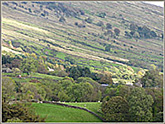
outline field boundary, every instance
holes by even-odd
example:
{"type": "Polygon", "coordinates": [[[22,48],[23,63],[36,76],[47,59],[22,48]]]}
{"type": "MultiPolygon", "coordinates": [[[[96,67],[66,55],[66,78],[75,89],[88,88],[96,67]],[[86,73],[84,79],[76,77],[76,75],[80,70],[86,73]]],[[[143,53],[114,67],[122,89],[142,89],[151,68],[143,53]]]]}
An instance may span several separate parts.
{"type": "Polygon", "coordinates": [[[105,122],[107,121],[95,113],[85,108],[80,107],[76,106],[69,105],[61,103],[54,102],[48,101],[43,101],[43,103],[46,103],[60,105],[66,107],[79,109],[84,110],[92,114],[104,122],[105,122]]]}

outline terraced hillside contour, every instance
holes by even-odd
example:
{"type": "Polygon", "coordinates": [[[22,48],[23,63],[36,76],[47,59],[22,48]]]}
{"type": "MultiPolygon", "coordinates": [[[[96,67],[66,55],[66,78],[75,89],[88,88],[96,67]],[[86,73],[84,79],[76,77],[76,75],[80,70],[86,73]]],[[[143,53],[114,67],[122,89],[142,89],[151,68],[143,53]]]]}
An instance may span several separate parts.
{"type": "MultiPolygon", "coordinates": [[[[141,2],[119,2],[115,1],[111,2],[87,2],[2,2],[2,50],[12,52],[17,54],[34,53],[38,56],[45,56],[48,58],[67,62],[66,57],[72,58],[75,60],[75,64],[88,67],[93,71],[107,71],[111,72],[114,82],[119,81],[120,77],[128,82],[128,78],[123,78],[126,72],[119,72],[120,68],[132,68],[136,73],[140,70],[145,69],[149,69],[151,64],[156,65],[162,72],[163,70],[163,8],[141,2]],[[121,76],[117,76],[118,72],[123,74],[121,76]]],[[[130,77],[131,82],[135,79],[130,77]]]]}

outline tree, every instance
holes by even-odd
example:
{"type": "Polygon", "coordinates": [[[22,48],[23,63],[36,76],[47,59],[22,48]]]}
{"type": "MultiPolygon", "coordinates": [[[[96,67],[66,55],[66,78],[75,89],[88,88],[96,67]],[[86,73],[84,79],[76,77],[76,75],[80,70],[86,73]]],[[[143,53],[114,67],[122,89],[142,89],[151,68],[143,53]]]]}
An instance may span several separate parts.
{"type": "Polygon", "coordinates": [[[96,25],[101,27],[105,25],[104,24],[102,21],[100,21],[96,23],[96,25]]]}
{"type": "Polygon", "coordinates": [[[146,93],[149,95],[151,95],[154,101],[153,105],[152,106],[153,120],[154,121],[162,121],[162,117],[158,117],[159,114],[161,116],[160,112],[161,113],[163,113],[163,89],[158,88],[154,89],[156,88],[145,88],[146,93]]]}
{"type": "Polygon", "coordinates": [[[116,36],[119,36],[120,32],[121,31],[117,28],[115,28],[114,31],[116,36]]]}
{"type": "Polygon", "coordinates": [[[113,36],[113,32],[111,30],[107,30],[107,34],[109,35],[109,33],[112,38],[113,36]]]}
{"type": "Polygon", "coordinates": [[[78,26],[78,22],[75,22],[75,25],[78,26]]]}
{"type": "Polygon", "coordinates": [[[130,25],[130,30],[135,32],[138,28],[138,26],[136,24],[132,23],[130,25]]]}
{"type": "Polygon", "coordinates": [[[99,83],[112,84],[113,84],[113,82],[112,78],[111,73],[104,71],[106,72],[101,72],[103,73],[99,75],[100,78],[99,83]]]}
{"type": "Polygon", "coordinates": [[[107,13],[102,12],[98,14],[98,17],[105,18],[106,14],[107,13]]]}
{"type": "Polygon", "coordinates": [[[109,44],[105,46],[105,51],[110,52],[111,48],[111,45],[109,44]]]}
{"type": "Polygon", "coordinates": [[[125,31],[125,36],[129,38],[131,38],[132,37],[130,33],[127,31],[125,31]]]}
{"type": "Polygon", "coordinates": [[[141,78],[141,82],[143,87],[159,87],[159,88],[163,87],[163,75],[161,74],[159,74],[159,70],[157,69],[152,69],[148,71],[147,71],[143,77],[141,78]]]}
{"type": "Polygon", "coordinates": [[[136,40],[137,41],[139,40],[137,39],[141,37],[140,36],[138,32],[136,32],[138,31],[134,32],[133,36],[136,40]]]}
{"type": "Polygon", "coordinates": [[[163,122],[163,112],[160,112],[156,114],[154,118],[154,122],[163,122]]]}
{"type": "Polygon", "coordinates": [[[8,77],[2,77],[2,99],[3,97],[4,101],[8,101],[10,98],[15,97],[16,92],[15,91],[15,86],[16,86],[15,82],[12,78],[8,77]]]}
{"type": "Polygon", "coordinates": [[[91,99],[93,94],[94,89],[92,85],[90,83],[86,82],[84,82],[86,83],[82,82],[78,85],[80,85],[80,89],[78,89],[81,94],[80,99],[81,102],[90,102],[93,100],[91,99]]]}
{"type": "Polygon", "coordinates": [[[91,76],[91,72],[89,68],[87,67],[75,66],[77,67],[72,66],[72,67],[66,69],[66,72],[69,72],[69,76],[76,80],[79,78],[77,77],[90,77],[91,76]]]}
{"type": "Polygon", "coordinates": [[[29,76],[29,73],[34,72],[36,72],[37,71],[38,61],[32,58],[27,58],[23,59],[23,61],[21,63],[20,68],[23,72],[28,74],[29,76]]]}
{"type": "Polygon", "coordinates": [[[47,66],[43,63],[39,62],[39,64],[37,68],[37,72],[45,74],[49,71],[48,70],[47,66]]]}
{"type": "Polygon", "coordinates": [[[29,12],[32,13],[32,12],[31,8],[28,8],[29,12]]]}
{"type": "Polygon", "coordinates": [[[138,39],[139,37],[140,39],[140,36],[138,32],[134,32],[133,37],[138,39]]]}
{"type": "Polygon", "coordinates": [[[15,56],[11,55],[13,54],[7,53],[4,55],[2,55],[2,64],[6,64],[9,63],[10,64],[12,60],[13,60],[15,56]]]}
{"type": "Polygon", "coordinates": [[[149,28],[146,26],[142,26],[144,27],[138,27],[138,32],[140,36],[141,37],[146,38],[150,38],[151,36],[150,32],[151,32],[149,28]]]}
{"type": "Polygon", "coordinates": [[[15,59],[11,61],[12,67],[19,68],[20,66],[21,60],[19,59],[15,59]]]}
{"type": "Polygon", "coordinates": [[[150,34],[152,37],[157,37],[157,35],[155,31],[151,31],[150,34]]]}
{"type": "Polygon", "coordinates": [[[84,83],[87,85],[86,83],[92,84],[90,85],[94,88],[91,88],[92,93],[87,94],[91,97],[90,98],[88,101],[100,101],[101,99],[102,94],[100,90],[100,84],[89,77],[79,77],[77,80],[77,81],[79,84],[84,83]]]}
{"type": "Polygon", "coordinates": [[[151,95],[147,95],[147,94],[143,88],[142,88],[137,87],[133,89],[127,99],[130,108],[129,109],[129,114],[130,120],[128,121],[135,122],[147,122],[152,121],[152,109],[153,99],[151,95]]]}
{"type": "Polygon", "coordinates": [[[59,20],[61,22],[66,22],[66,20],[62,15],[59,20]]]}
{"type": "Polygon", "coordinates": [[[106,24],[106,29],[112,29],[112,25],[109,23],[106,24]]]}
{"type": "Polygon", "coordinates": [[[88,18],[84,20],[88,23],[92,23],[93,21],[89,16],[88,18]]]}
{"type": "MultiPolygon", "coordinates": [[[[119,96],[114,96],[116,97],[113,97],[107,101],[108,100],[103,100],[102,105],[101,104],[103,114],[105,119],[108,121],[113,121],[118,122],[116,121],[120,122],[123,121],[127,121],[127,117],[129,108],[128,103],[125,99],[119,96]]],[[[104,99],[108,99],[107,97],[104,99]]]]}
{"type": "Polygon", "coordinates": [[[58,97],[60,101],[68,101],[69,97],[68,99],[68,95],[63,91],[61,91],[58,93],[58,97]]]}
{"type": "Polygon", "coordinates": [[[76,79],[81,76],[81,74],[80,70],[76,67],[71,67],[69,70],[69,76],[73,78],[74,79],[76,79]]]}
{"type": "Polygon", "coordinates": [[[2,120],[3,122],[7,122],[10,119],[18,119],[22,122],[44,122],[46,118],[47,117],[41,118],[40,116],[36,115],[35,116],[34,108],[31,108],[31,106],[22,104],[23,103],[18,103],[11,105],[10,104],[3,101],[2,104],[2,120]]]}
{"type": "Polygon", "coordinates": [[[70,90],[67,90],[71,92],[68,92],[68,93],[70,97],[70,101],[71,101],[75,102],[73,101],[79,102],[81,97],[80,86],[79,84],[74,84],[70,90]]]}
{"type": "Polygon", "coordinates": [[[126,98],[130,95],[131,91],[133,88],[129,86],[123,85],[121,85],[117,87],[117,91],[116,94],[117,96],[121,96],[123,98],[128,99],[126,98]]]}
{"type": "Polygon", "coordinates": [[[71,63],[71,64],[75,64],[76,63],[75,59],[74,59],[71,57],[65,57],[65,61],[67,61],[71,63]]]}

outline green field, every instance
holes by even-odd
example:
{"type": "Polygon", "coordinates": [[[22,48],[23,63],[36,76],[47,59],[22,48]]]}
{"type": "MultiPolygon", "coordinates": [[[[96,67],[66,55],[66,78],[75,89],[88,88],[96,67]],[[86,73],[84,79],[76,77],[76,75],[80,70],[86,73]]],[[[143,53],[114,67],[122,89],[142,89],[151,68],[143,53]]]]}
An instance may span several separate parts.
{"type": "MultiPolygon", "coordinates": [[[[50,75],[37,73],[33,73],[29,76],[25,73],[21,73],[22,78],[20,78],[16,77],[16,75],[12,73],[2,73],[2,75],[6,76],[4,75],[8,75],[9,76],[16,81],[19,82],[23,83],[24,82],[28,82],[32,80],[35,80],[37,78],[42,78],[40,79],[48,78],[54,80],[60,80],[64,78],[62,77],[54,76],[50,75]]],[[[41,80],[39,79],[38,79],[36,80],[41,80]]]]}
{"type": "Polygon", "coordinates": [[[45,78],[49,78],[55,80],[60,80],[64,78],[62,77],[54,76],[50,75],[37,73],[33,73],[32,77],[45,78]]]}
{"type": "Polygon", "coordinates": [[[93,115],[83,110],[76,109],[72,108],[65,107],[57,105],[42,103],[44,104],[33,103],[32,105],[35,109],[36,110],[36,114],[41,115],[39,116],[43,117],[47,116],[46,122],[100,122],[102,121],[93,115]]]}
{"type": "Polygon", "coordinates": [[[80,103],[64,103],[66,104],[74,106],[82,107],[92,111],[93,112],[99,115],[100,117],[102,115],[100,111],[101,111],[101,102],[82,102],[80,103]]]}

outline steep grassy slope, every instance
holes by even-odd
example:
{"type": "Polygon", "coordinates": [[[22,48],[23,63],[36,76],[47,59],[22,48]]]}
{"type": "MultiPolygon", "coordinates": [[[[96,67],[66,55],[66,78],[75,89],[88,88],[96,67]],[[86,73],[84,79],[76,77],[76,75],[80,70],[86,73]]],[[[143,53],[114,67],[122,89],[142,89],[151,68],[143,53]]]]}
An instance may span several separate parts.
{"type": "Polygon", "coordinates": [[[145,68],[148,68],[150,64],[154,64],[162,68],[163,58],[163,43],[161,38],[138,39],[137,43],[135,38],[129,39],[124,36],[125,31],[130,31],[129,26],[132,22],[140,26],[146,26],[157,33],[160,37],[161,36],[163,25],[163,10],[162,8],[150,5],[140,2],[2,2],[2,44],[10,49],[18,51],[23,53],[24,52],[36,53],[38,55],[46,55],[46,56],[64,60],[65,57],[69,55],[73,56],[77,61],[78,64],[83,65],[89,65],[87,60],[93,60],[93,63],[98,63],[101,65],[93,64],[89,66],[95,68],[102,69],[106,66],[110,70],[109,66],[114,66],[114,64],[121,65],[127,65],[145,68]],[[112,32],[116,28],[120,28],[120,35],[117,37],[113,37],[104,34],[107,32],[106,25],[109,22],[112,26],[112,32]],[[104,28],[96,25],[101,20],[104,24],[104,28]],[[107,15],[105,17],[101,17],[97,16],[101,13],[105,13],[107,15]],[[84,20],[88,18],[92,19],[92,23],[88,23],[88,22],[84,20]],[[111,47],[109,51],[106,51],[105,48],[108,44],[111,47]],[[9,45],[9,41],[11,41],[14,48],[9,45]],[[64,16],[64,21],[58,21],[64,16]],[[100,62],[105,62],[105,64],[100,64],[100,62]],[[62,56],[58,53],[62,53],[62,56]]]}

